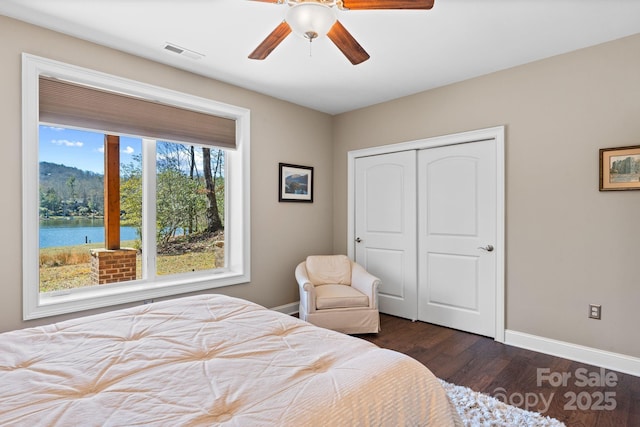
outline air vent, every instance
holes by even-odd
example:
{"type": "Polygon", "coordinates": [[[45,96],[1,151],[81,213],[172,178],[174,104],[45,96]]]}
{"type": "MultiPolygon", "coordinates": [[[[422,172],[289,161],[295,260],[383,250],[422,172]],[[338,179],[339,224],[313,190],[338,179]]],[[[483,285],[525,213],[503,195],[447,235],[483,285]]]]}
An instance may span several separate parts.
{"type": "Polygon", "coordinates": [[[164,47],[165,50],[184,56],[188,58],[196,60],[200,59],[206,55],[204,55],[199,53],[179,46],[172,43],[167,42],[164,47]]]}

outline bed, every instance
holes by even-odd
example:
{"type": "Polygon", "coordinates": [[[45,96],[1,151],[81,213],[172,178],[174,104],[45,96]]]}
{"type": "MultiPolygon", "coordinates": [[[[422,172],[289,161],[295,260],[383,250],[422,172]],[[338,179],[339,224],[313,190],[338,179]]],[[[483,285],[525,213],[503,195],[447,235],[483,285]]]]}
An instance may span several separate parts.
{"type": "Polygon", "coordinates": [[[460,419],[435,376],[421,364],[408,356],[378,347],[364,340],[313,326],[303,321],[240,299],[219,295],[199,295],[171,300],[0,334],[0,425],[49,426],[163,425],[172,426],[218,425],[241,426],[346,426],[359,425],[386,426],[461,425],[460,419]]]}

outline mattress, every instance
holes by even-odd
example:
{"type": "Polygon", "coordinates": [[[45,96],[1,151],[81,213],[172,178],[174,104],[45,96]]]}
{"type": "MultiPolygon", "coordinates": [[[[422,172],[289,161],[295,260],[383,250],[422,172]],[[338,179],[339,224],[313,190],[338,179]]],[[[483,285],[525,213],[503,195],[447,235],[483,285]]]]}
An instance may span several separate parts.
{"type": "Polygon", "coordinates": [[[178,426],[216,425],[243,426],[387,426],[462,425],[442,386],[428,369],[412,358],[390,350],[382,349],[364,340],[313,326],[303,321],[240,299],[219,295],[200,295],[166,301],[0,334],[0,425],[39,426],[120,426],[155,425],[178,426]]]}

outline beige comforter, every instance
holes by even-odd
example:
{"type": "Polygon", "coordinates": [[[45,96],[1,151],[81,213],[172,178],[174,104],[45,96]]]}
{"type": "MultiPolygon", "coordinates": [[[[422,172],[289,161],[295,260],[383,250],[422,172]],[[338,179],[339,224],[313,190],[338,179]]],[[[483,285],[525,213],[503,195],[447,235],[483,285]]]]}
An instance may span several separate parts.
{"type": "Polygon", "coordinates": [[[242,300],[218,295],[200,295],[175,300],[165,301],[39,327],[0,334],[0,425],[47,426],[161,425],[308,426],[370,425],[375,426],[444,426],[458,424],[459,420],[442,387],[428,369],[413,359],[395,352],[379,348],[366,341],[315,327],[297,319],[242,300]]]}

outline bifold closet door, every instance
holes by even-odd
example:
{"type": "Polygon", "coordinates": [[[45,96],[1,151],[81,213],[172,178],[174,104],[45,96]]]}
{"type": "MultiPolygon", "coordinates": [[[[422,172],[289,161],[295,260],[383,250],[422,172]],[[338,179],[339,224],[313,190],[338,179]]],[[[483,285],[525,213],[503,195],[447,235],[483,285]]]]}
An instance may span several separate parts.
{"type": "Polygon", "coordinates": [[[355,260],[371,273],[379,277],[382,283],[378,295],[380,312],[415,320],[417,316],[417,307],[416,188],[416,150],[381,155],[357,158],[355,162],[355,260]]]}
{"type": "Polygon", "coordinates": [[[424,321],[491,337],[495,336],[496,263],[494,248],[496,236],[496,141],[490,140],[428,149],[418,151],[418,319],[424,321]]]}

